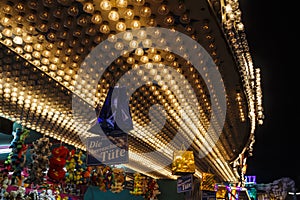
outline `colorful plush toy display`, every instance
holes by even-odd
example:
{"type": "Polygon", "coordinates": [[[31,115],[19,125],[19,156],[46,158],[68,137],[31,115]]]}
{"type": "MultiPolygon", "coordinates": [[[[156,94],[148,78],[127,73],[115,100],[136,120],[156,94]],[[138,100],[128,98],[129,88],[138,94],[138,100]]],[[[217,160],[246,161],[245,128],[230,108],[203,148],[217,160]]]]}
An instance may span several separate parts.
{"type": "Polygon", "coordinates": [[[74,183],[75,179],[75,173],[76,163],[74,155],[75,154],[75,150],[71,150],[69,153],[69,157],[67,161],[66,159],[66,166],[65,164],[66,170],[66,183],[74,183]]]}
{"type": "Polygon", "coordinates": [[[64,169],[66,162],[67,157],[68,159],[69,149],[64,146],[59,146],[61,147],[57,147],[52,150],[52,155],[49,161],[50,161],[49,165],[49,169],[47,174],[50,179],[55,182],[59,182],[63,180],[65,177],[66,172],[64,169]]]}
{"type": "Polygon", "coordinates": [[[91,177],[93,168],[91,166],[87,166],[85,169],[84,174],[83,172],[83,176],[84,180],[83,178],[83,184],[88,185],[86,184],[90,184],[91,180],[91,177]]]}
{"type": "Polygon", "coordinates": [[[29,165],[29,176],[25,181],[25,183],[37,185],[41,185],[43,184],[47,169],[49,165],[49,158],[48,158],[51,154],[50,146],[52,145],[50,142],[49,138],[43,137],[32,143],[34,144],[32,146],[32,147],[30,151],[31,155],[31,159],[32,159],[29,165]]]}
{"type": "Polygon", "coordinates": [[[147,191],[144,197],[145,199],[150,200],[156,200],[159,198],[157,197],[161,192],[159,190],[159,186],[156,180],[157,179],[149,178],[148,177],[147,190],[147,191]]]}
{"type": "Polygon", "coordinates": [[[7,158],[5,162],[6,169],[9,171],[13,171],[12,178],[11,180],[12,184],[16,184],[18,180],[22,180],[22,171],[25,165],[26,161],[26,156],[25,154],[27,149],[27,145],[25,144],[25,140],[29,133],[29,130],[18,128],[17,128],[15,132],[13,132],[14,139],[13,139],[9,148],[13,149],[7,158]]]}
{"type": "Polygon", "coordinates": [[[85,168],[83,164],[83,152],[80,150],[76,152],[77,151],[73,150],[69,152],[71,153],[70,154],[69,158],[66,162],[66,171],[67,169],[66,178],[66,183],[71,183],[79,185],[84,183],[84,178],[83,173],[84,175],[83,169],[85,168]]]}
{"type": "Polygon", "coordinates": [[[111,192],[116,193],[118,193],[122,191],[124,187],[125,179],[125,173],[123,168],[113,168],[113,184],[111,186],[111,192]]]}
{"type": "Polygon", "coordinates": [[[134,176],[134,187],[133,191],[130,191],[130,194],[137,195],[143,195],[143,191],[142,182],[145,177],[140,174],[141,173],[135,173],[134,176]]]}

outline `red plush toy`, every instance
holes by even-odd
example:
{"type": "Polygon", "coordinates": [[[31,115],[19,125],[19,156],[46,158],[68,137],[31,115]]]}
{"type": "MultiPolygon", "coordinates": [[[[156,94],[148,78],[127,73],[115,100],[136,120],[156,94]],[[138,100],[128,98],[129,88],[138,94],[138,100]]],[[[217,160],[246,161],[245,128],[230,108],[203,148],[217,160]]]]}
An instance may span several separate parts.
{"type": "Polygon", "coordinates": [[[49,167],[48,174],[47,172],[48,177],[54,181],[55,182],[59,182],[64,179],[66,171],[64,169],[66,163],[66,159],[68,158],[69,151],[66,147],[62,146],[55,148],[52,151],[52,156],[49,161],[50,162],[49,167]]]}

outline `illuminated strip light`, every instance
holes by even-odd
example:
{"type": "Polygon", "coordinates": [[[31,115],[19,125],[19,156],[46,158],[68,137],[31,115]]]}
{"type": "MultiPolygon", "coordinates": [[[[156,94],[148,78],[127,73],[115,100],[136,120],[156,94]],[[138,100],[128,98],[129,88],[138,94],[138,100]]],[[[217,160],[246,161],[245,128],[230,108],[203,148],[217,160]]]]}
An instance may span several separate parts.
{"type": "MultiPolygon", "coordinates": [[[[253,81],[254,79],[254,70],[253,64],[250,53],[248,51],[248,45],[246,40],[246,36],[243,32],[241,36],[232,32],[237,39],[239,43],[238,45],[244,48],[246,52],[239,52],[235,51],[240,67],[243,72],[241,75],[245,82],[244,86],[245,88],[247,99],[249,106],[249,114],[251,126],[251,133],[254,133],[256,121],[255,108],[255,99],[253,91],[255,85],[253,81]],[[245,58],[244,53],[246,56],[245,58]]],[[[222,22],[226,30],[236,29],[237,32],[245,30],[241,21],[241,12],[238,7],[238,1],[227,1],[221,0],[220,2],[221,4],[222,22]],[[233,7],[237,9],[233,10],[233,7]]],[[[228,41],[232,44],[234,42],[228,41]]]]}
{"type": "Polygon", "coordinates": [[[13,150],[10,148],[9,149],[9,145],[0,145],[0,154],[4,154],[9,153],[13,150]]]}
{"type": "Polygon", "coordinates": [[[243,123],[244,122],[246,121],[245,116],[245,115],[242,104],[242,97],[240,93],[239,92],[236,94],[236,98],[238,106],[239,113],[240,119],[243,123]]]}
{"type": "MultiPolygon", "coordinates": [[[[129,159],[140,164],[140,165],[144,165],[147,168],[152,167],[150,168],[154,170],[152,171],[155,171],[162,174],[162,175],[167,176],[173,179],[176,179],[177,177],[173,175],[172,174],[171,170],[163,169],[167,166],[164,166],[158,163],[153,160],[150,160],[148,157],[146,158],[140,154],[138,154],[130,150],[129,159]]],[[[135,166],[131,166],[130,162],[129,161],[128,167],[131,168],[135,166]]],[[[144,171],[139,168],[139,171],[144,171]]],[[[146,172],[145,173],[146,175],[146,172]]]]}
{"type": "Polygon", "coordinates": [[[300,195],[300,192],[288,192],[289,195],[300,195]]]}
{"type": "Polygon", "coordinates": [[[264,116],[263,113],[262,98],[261,81],[260,73],[260,69],[258,67],[255,71],[256,85],[255,84],[256,91],[256,95],[257,111],[257,119],[259,124],[263,124],[263,120],[264,116]]]}
{"type": "MultiPolygon", "coordinates": [[[[131,161],[139,163],[139,165],[142,165],[146,167],[144,168],[149,168],[149,165],[153,171],[155,171],[158,173],[162,174],[163,176],[167,176],[168,178],[176,180],[179,177],[176,175],[172,175],[172,172],[173,171],[162,168],[165,167],[161,165],[153,160],[148,159],[150,158],[145,158],[144,156],[137,154],[134,152],[130,152],[129,157],[129,158],[131,161]]],[[[133,164],[129,162],[129,164],[122,164],[125,166],[133,170],[138,171],[148,176],[155,178],[161,178],[147,172],[140,167],[136,166],[133,164]]],[[[202,178],[202,175],[200,171],[196,169],[194,175],[199,178],[202,178]]]]}

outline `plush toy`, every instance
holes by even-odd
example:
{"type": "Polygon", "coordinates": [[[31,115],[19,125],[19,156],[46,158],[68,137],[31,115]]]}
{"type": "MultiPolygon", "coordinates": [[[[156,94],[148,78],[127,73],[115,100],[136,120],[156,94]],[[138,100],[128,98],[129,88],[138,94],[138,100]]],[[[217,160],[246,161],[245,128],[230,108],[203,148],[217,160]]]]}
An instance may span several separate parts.
{"type": "Polygon", "coordinates": [[[11,143],[10,148],[12,148],[12,150],[9,155],[6,161],[5,162],[6,169],[9,171],[13,171],[12,178],[11,177],[12,184],[16,184],[17,178],[17,176],[19,180],[22,180],[22,171],[25,165],[26,161],[26,157],[25,153],[27,149],[27,145],[25,144],[25,140],[29,133],[29,130],[18,128],[13,133],[14,138],[11,143]],[[7,166],[10,165],[10,167],[7,166]]]}
{"type": "Polygon", "coordinates": [[[82,169],[77,169],[75,173],[75,184],[77,185],[81,185],[83,182],[83,173],[82,169]]]}
{"type": "Polygon", "coordinates": [[[84,177],[83,182],[85,184],[89,184],[91,179],[92,169],[94,169],[90,166],[87,166],[83,174],[83,179],[84,177]]]}
{"type": "Polygon", "coordinates": [[[161,192],[159,190],[159,186],[156,180],[157,179],[149,178],[148,179],[148,191],[146,193],[144,198],[148,200],[156,200],[159,198],[157,197],[161,192]]]}
{"type": "Polygon", "coordinates": [[[7,194],[6,195],[7,191],[7,187],[9,186],[5,185],[3,185],[1,186],[0,195],[0,200],[5,200],[6,198],[5,197],[7,194]]]}
{"type": "Polygon", "coordinates": [[[67,160],[66,161],[66,183],[74,183],[75,179],[75,175],[76,161],[74,156],[76,151],[72,150],[69,152],[69,156],[67,160]]]}
{"type": "Polygon", "coordinates": [[[46,174],[46,171],[49,166],[49,158],[48,158],[51,154],[50,146],[52,145],[50,142],[49,138],[43,137],[38,139],[38,140],[34,142],[30,151],[32,160],[30,164],[29,165],[29,177],[24,182],[29,184],[32,183],[35,185],[40,185],[44,182],[44,178],[46,174]]]}
{"type": "Polygon", "coordinates": [[[110,166],[106,166],[103,171],[104,179],[105,187],[106,185],[106,190],[110,190],[111,188],[111,186],[113,182],[113,175],[112,168],[110,166]]]}
{"type": "Polygon", "coordinates": [[[56,200],[55,194],[52,193],[54,192],[50,189],[47,189],[46,192],[46,199],[49,200],[56,200]]]}
{"type": "Polygon", "coordinates": [[[137,173],[134,174],[134,187],[133,191],[130,191],[130,194],[137,195],[141,195],[143,194],[142,181],[145,177],[141,175],[141,174],[137,172],[137,173]]]}
{"type": "Polygon", "coordinates": [[[76,152],[77,151],[73,150],[69,152],[71,153],[70,154],[69,158],[66,162],[66,171],[67,169],[66,178],[66,182],[69,183],[77,184],[78,185],[83,184],[84,180],[83,173],[83,169],[85,168],[83,164],[83,152],[80,150],[76,152]]]}
{"type": "Polygon", "coordinates": [[[47,174],[49,178],[53,181],[58,183],[58,182],[62,181],[65,177],[66,172],[64,169],[64,168],[66,164],[66,160],[68,156],[69,152],[68,148],[67,148],[64,146],[59,146],[61,147],[57,147],[52,150],[52,155],[49,161],[50,162],[49,165],[48,173],[47,174]]]}
{"type": "Polygon", "coordinates": [[[111,192],[116,193],[118,193],[122,191],[124,187],[125,177],[124,169],[122,168],[113,168],[113,184],[111,186],[111,192]]]}

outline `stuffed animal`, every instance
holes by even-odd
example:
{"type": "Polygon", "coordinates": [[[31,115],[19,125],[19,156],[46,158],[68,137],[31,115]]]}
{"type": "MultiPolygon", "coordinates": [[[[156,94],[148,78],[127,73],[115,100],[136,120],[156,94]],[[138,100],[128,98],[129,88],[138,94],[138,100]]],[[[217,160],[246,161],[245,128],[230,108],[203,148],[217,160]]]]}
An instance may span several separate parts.
{"type": "Polygon", "coordinates": [[[61,147],[57,147],[52,150],[52,155],[49,161],[50,162],[49,167],[48,173],[47,174],[50,179],[55,182],[59,182],[63,180],[65,177],[66,172],[64,169],[66,162],[67,156],[68,158],[69,150],[64,146],[59,146],[61,147]]]}
{"type": "Polygon", "coordinates": [[[156,180],[157,179],[149,178],[148,183],[148,190],[145,196],[145,199],[153,200],[157,200],[159,198],[157,197],[161,192],[159,190],[159,186],[156,180]]]}
{"type": "Polygon", "coordinates": [[[70,151],[68,160],[66,162],[66,183],[74,183],[75,179],[75,175],[76,161],[74,157],[75,152],[73,150],[71,151],[70,151]]]}
{"type": "Polygon", "coordinates": [[[125,177],[124,169],[122,168],[113,168],[113,184],[111,186],[111,192],[116,193],[118,193],[122,191],[124,187],[125,177]]]}
{"type": "Polygon", "coordinates": [[[49,158],[48,158],[51,154],[50,146],[52,145],[50,142],[49,138],[43,137],[32,143],[33,144],[31,150],[30,150],[32,162],[29,165],[29,176],[25,181],[25,183],[37,185],[41,185],[44,181],[44,178],[46,174],[46,171],[49,166],[49,158]]]}
{"type": "Polygon", "coordinates": [[[89,184],[90,182],[92,171],[93,168],[91,166],[87,166],[83,174],[83,184],[89,184]]]}
{"type": "Polygon", "coordinates": [[[10,148],[12,148],[12,150],[9,155],[6,161],[5,165],[7,170],[9,171],[13,171],[12,178],[11,177],[12,184],[16,184],[17,178],[17,176],[19,180],[22,180],[22,171],[25,165],[26,161],[26,157],[25,153],[27,149],[27,144],[25,144],[25,140],[29,133],[29,130],[18,128],[13,133],[14,138],[11,143],[10,148]],[[7,166],[10,165],[10,167],[7,166]]]}
{"type": "Polygon", "coordinates": [[[141,174],[137,172],[137,173],[134,174],[134,187],[133,191],[130,191],[130,194],[137,195],[142,195],[143,193],[143,191],[142,182],[145,177],[141,175],[141,174]]]}
{"type": "Polygon", "coordinates": [[[7,187],[9,186],[5,185],[3,185],[1,186],[0,195],[0,200],[5,200],[5,198],[6,200],[5,195],[8,195],[6,194],[7,192],[7,187]]]}

